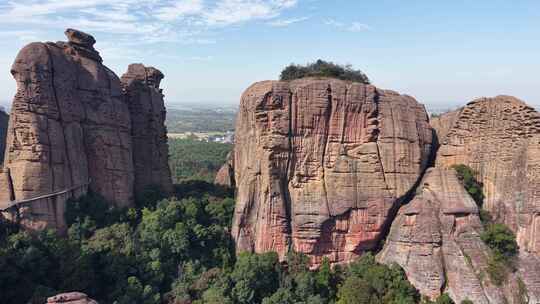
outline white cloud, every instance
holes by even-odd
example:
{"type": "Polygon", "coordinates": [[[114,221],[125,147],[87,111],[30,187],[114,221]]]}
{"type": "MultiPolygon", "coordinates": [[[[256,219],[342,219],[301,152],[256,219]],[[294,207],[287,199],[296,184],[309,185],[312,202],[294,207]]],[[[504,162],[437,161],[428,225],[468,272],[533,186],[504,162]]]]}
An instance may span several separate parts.
{"type": "Polygon", "coordinates": [[[372,30],[371,29],[368,25],[358,22],[353,22],[348,28],[349,31],[355,32],[359,32],[368,30],[372,30]]]}
{"type": "Polygon", "coordinates": [[[259,19],[270,19],[278,16],[282,10],[293,7],[297,4],[297,0],[223,0],[218,1],[217,5],[204,14],[205,21],[210,25],[229,25],[259,19]]]}
{"type": "Polygon", "coordinates": [[[277,27],[286,27],[293,24],[305,21],[309,19],[309,17],[299,17],[295,18],[285,19],[280,19],[272,21],[268,23],[270,26],[277,27]]]}
{"type": "Polygon", "coordinates": [[[350,24],[338,21],[334,19],[328,19],[323,22],[327,25],[334,27],[341,30],[353,32],[359,32],[368,31],[372,29],[369,25],[358,22],[354,22],[350,23],[350,24]]]}
{"type": "Polygon", "coordinates": [[[103,33],[108,36],[119,36],[116,40],[136,41],[148,43],[167,41],[172,41],[190,43],[207,43],[211,40],[205,35],[213,30],[226,26],[244,23],[256,20],[266,20],[278,17],[285,10],[296,6],[299,0],[146,0],[11,0],[7,2],[0,3],[0,28],[7,30],[20,28],[46,30],[61,30],[71,27],[92,33],[103,33]]]}
{"type": "Polygon", "coordinates": [[[184,16],[196,15],[202,12],[204,8],[202,0],[181,0],[179,1],[175,1],[172,6],[165,6],[158,9],[155,15],[158,19],[165,21],[170,21],[175,20],[184,16]]]}

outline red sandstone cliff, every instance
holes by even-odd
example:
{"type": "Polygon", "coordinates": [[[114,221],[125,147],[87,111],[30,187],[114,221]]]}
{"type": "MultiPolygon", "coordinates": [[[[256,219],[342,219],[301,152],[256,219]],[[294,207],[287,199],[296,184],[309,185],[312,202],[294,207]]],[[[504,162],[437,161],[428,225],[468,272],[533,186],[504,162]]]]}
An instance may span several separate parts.
{"type": "Polygon", "coordinates": [[[0,208],[6,207],[10,201],[32,199],[68,189],[64,193],[29,203],[19,209],[20,219],[25,226],[36,229],[47,227],[65,228],[63,215],[67,199],[84,194],[88,188],[102,195],[110,202],[118,206],[131,206],[134,200],[134,185],[158,182],[170,190],[170,173],[167,166],[167,147],[164,132],[164,113],[162,95],[158,88],[159,81],[150,83],[149,78],[145,78],[140,87],[131,85],[138,76],[131,68],[126,79],[127,95],[119,78],[103,64],[100,55],[94,48],[95,38],[80,31],[69,29],[65,31],[69,42],[30,43],[20,51],[12,67],[12,73],[17,83],[17,91],[12,106],[8,131],[4,167],[0,172],[0,208]],[[132,128],[132,123],[153,121],[151,129],[142,134],[139,127],[132,128]],[[133,142],[146,144],[150,157],[139,149],[135,152],[133,142]],[[162,170],[157,175],[156,168],[162,170]]]}
{"type": "Polygon", "coordinates": [[[333,263],[346,262],[376,246],[397,207],[419,178],[428,163],[432,149],[432,132],[424,107],[411,97],[371,86],[332,79],[302,79],[290,82],[268,81],[254,84],[243,94],[237,121],[234,161],[237,196],[232,232],[237,244],[237,251],[276,251],[283,258],[289,249],[308,254],[313,265],[318,265],[325,256],[333,263]]]}

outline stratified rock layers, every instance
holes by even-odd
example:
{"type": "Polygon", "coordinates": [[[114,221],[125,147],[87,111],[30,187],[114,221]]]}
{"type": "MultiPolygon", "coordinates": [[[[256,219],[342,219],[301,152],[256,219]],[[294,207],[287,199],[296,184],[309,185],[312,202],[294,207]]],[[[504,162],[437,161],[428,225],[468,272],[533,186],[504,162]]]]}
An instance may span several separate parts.
{"type": "Polygon", "coordinates": [[[275,251],[283,258],[289,249],[308,254],[314,267],[325,257],[334,263],[349,261],[368,249],[373,249],[401,200],[412,188],[428,163],[432,149],[432,133],[424,107],[410,97],[362,84],[330,79],[303,79],[290,82],[267,81],[254,84],[243,94],[237,121],[234,161],[235,180],[237,184],[237,199],[232,231],[237,243],[237,250],[258,252],[275,251]]]}
{"type": "Polygon", "coordinates": [[[135,192],[138,197],[148,186],[156,186],[166,193],[172,193],[173,189],[168,159],[167,131],[165,125],[166,111],[162,91],[159,87],[160,83],[164,76],[160,71],[152,67],[146,67],[141,64],[131,64],[121,79],[126,93],[128,105],[131,116],[133,149],[133,156],[135,175],[135,192]]]}
{"type": "Polygon", "coordinates": [[[456,303],[468,299],[478,304],[489,303],[505,303],[505,294],[491,283],[486,273],[489,250],[479,237],[482,229],[476,204],[460,183],[453,169],[429,168],[413,200],[401,208],[393,223],[384,248],[378,256],[379,261],[390,264],[395,262],[404,268],[408,279],[422,294],[434,299],[447,291],[456,303]]]}
{"type": "Polygon", "coordinates": [[[466,164],[478,173],[478,178],[483,184],[485,198],[483,208],[489,211],[497,221],[505,223],[516,233],[520,249],[524,252],[540,254],[540,114],[518,99],[507,96],[500,96],[493,98],[484,98],[473,101],[458,112],[458,116],[445,136],[440,139],[441,145],[437,155],[437,166],[447,168],[457,164],[466,164]]]}
{"type": "Polygon", "coordinates": [[[499,96],[494,98],[482,98],[471,102],[461,109],[441,116],[438,123],[433,124],[437,131],[441,145],[437,154],[437,167],[448,168],[457,164],[466,164],[478,173],[477,178],[482,182],[485,196],[483,208],[489,211],[495,221],[504,223],[516,233],[520,252],[517,274],[527,288],[527,295],[531,304],[540,301],[540,157],[540,114],[522,101],[510,96],[499,96]]]}

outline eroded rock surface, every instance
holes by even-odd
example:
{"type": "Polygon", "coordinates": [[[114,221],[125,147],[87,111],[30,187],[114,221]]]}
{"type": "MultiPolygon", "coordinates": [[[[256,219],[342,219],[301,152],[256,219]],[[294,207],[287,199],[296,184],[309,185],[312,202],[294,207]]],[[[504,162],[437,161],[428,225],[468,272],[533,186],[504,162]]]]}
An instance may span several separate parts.
{"type": "Polygon", "coordinates": [[[485,198],[483,208],[489,211],[496,220],[509,226],[517,235],[518,243],[522,251],[540,255],[540,114],[535,110],[518,99],[507,96],[499,96],[494,98],[484,98],[473,101],[457,112],[458,114],[446,135],[438,130],[441,145],[437,155],[437,166],[447,168],[457,164],[466,164],[478,173],[478,178],[483,184],[485,198]]]}
{"type": "Polygon", "coordinates": [[[489,250],[479,237],[482,229],[476,204],[460,183],[453,169],[429,168],[413,200],[408,204],[402,207],[392,225],[383,250],[378,254],[378,260],[386,264],[397,263],[405,270],[408,280],[423,294],[435,300],[443,292],[447,292],[457,304],[468,298],[476,304],[489,303],[505,303],[505,299],[511,297],[505,295],[504,291],[491,283],[487,274],[487,267],[489,250]]]}
{"type": "Polygon", "coordinates": [[[215,184],[231,188],[235,188],[234,171],[234,152],[232,151],[227,155],[227,159],[225,163],[216,174],[216,177],[214,182],[215,184]]]}
{"type": "Polygon", "coordinates": [[[331,79],[302,79],[290,82],[267,81],[254,84],[243,94],[237,121],[234,160],[237,199],[232,232],[237,244],[237,250],[258,252],[275,251],[283,258],[289,248],[310,255],[312,266],[317,266],[326,255],[332,263],[347,262],[368,249],[373,249],[400,202],[413,187],[429,161],[432,148],[432,132],[424,107],[411,97],[367,85],[331,79]]]}
{"type": "Polygon", "coordinates": [[[432,124],[437,131],[440,144],[436,163],[438,167],[447,168],[457,164],[466,164],[478,173],[477,178],[482,182],[485,196],[483,208],[489,211],[495,221],[504,223],[516,233],[520,252],[517,275],[526,287],[529,303],[540,302],[540,157],[540,114],[522,101],[510,96],[500,96],[493,98],[482,98],[471,102],[461,109],[441,116],[441,123],[432,124]]]}
{"type": "Polygon", "coordinates": [[[120,207],[131,206],[134,201],[134,185],[158,182],[167,190],[171,188],[170,173],[163,165],[167,160],[165,130],[162,124],[164,119],[163,97],[159,89],[159,81],[163,76],[158,70],[144,67],[144,80],[139,73],[138,65],[130,68],[125,79],[128,95],[124,91],[120,79],[102,63],[102,59],[93,46],[95,41],[92,36],[69,28],[66,32],[69,42],[30,43],[20,51],[12,67],[12,73],[17,83],[17,91],[12,105],[8,133],[4,168],[0,173],[0,191],[9,192],[9,197],[18,201],[46,197],[27,204],[20,210],[21,222],[30,228],[37,229],[48,227],[65,228],[64,217],[65,201],[71,197],[83,194],[89,189],[100,194],[108,201],[120,207]],[[144,127],[150,127],[144,133],[140,130],[144,127]]]}
{"type": "Polygon", "coordinates": [[[94,300],[90,299],[86,294],[79,292],[68,292],[70,293],[65,293],[57,295],[53,297],[48,298],[46,304],[99,304],[94,300]]]}
{"type": "Polygon", "coordinates": [[[150,186],[158,186],[166,193],[172,193],[173,189],[168,159],[167,131],[165,125],[166,111],[162,91],[159,87],[164,75],[158,69],[140,64],[131,64],[121,79],[126,93],[128,105],[131,117],[133,148],[133,157],[135,173],[135,194],[139,195],[150,186]]]}

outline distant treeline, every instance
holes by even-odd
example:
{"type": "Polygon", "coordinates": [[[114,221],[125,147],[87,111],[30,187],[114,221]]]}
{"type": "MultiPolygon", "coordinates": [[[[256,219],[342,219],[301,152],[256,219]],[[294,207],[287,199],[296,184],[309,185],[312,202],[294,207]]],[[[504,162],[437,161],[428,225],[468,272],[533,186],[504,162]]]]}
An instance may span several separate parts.
{"type": "Polygon", "coordinates": [[[183,110],[175,109],[168,109],[167,114],[166,125],[169,133],[203,132],[220,132],[233,131],[235,121],[236,113],[234,110],[196,109],[183,110]]]}

